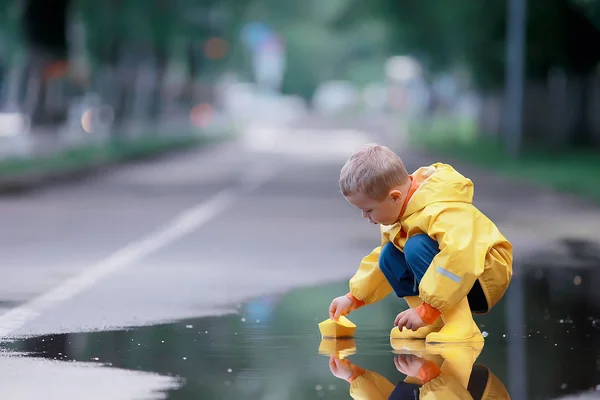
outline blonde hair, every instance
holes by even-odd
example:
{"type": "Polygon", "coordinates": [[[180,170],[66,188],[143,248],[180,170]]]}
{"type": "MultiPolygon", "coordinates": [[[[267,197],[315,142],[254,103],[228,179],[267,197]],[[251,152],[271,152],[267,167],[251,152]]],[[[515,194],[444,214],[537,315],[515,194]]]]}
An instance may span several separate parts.
{"type": "Polygon", "coordinates": [[[379,144],[367,144],[355,151],[350,157],[341,170],[339,184],[341,192],[345,196],[361,193],[375,200],[383,200],[388,195],[390,190],[395,187],[406,183],[409,179],[409,175],[401,159],[397,154],[387,147],[379,144]]]}

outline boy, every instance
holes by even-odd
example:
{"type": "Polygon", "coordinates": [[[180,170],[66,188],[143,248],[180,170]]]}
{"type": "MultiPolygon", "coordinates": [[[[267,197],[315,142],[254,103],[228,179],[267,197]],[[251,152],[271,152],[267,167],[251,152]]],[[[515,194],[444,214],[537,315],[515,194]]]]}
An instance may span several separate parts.
{"type": "Polygon", "coordinates": [[[362,306],[375,303],[394,291],[397,296],[405,299],[410,308],[397,316],[391,334],[392,339],[426,339],[427,343],[483,342],[483,338],[471,314],[485,314],[502,298],[512,278],[512,246],[493,223],[472,204],[474,190],[472,181],[445,164],[439,163],[420,168],[410,176],[398,155],[385,146],[370,144],[359,148],[349,159],[341,170],[339,186],[347,201],[362,211],[362,216],[374,224],[379,224],[382,236],[381,245],[363,259],[357,272],[351,279],[349,294],[333,299],[329,311],[330,317],[335,320],[362,306]]]}

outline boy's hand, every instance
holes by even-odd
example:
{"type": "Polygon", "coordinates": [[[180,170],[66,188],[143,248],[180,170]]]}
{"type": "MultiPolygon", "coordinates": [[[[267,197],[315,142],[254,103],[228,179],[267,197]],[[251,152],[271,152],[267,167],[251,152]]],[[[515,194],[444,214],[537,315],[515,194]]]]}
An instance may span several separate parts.
{"type": "Polygon", "coordinates": [[[335,356],[331,356],[329,362],[329,367],[332,374],[336,377],[343,380],[348,380],[352,376],[353,372],[353,365],[347,360],[341,360],[335,356]]]}
{"type": "Polygon", "coordinates": [[[398,314],[394,322],[394,326],[397,326],[400,331],[406,326],[406,328],[415,331],[420,328],[426,325],[426,324],[421,318],[415,308],[411,308],[398,314]]]}
{"type": "Polygon", "coordinates": [[[408,376],[414,377],[418,376],[420,370],[425,362],[426,361],[417,356],[410,354],[402,354],[397,356],[394,360],[395,365],[398,371],[408,376]]]}
{"type": "Polygon", "coordinates": [[[345,296],[341,296],[334,299],[331,304],[329,308],[329,315],[331,319],[337,321],[340,316],[349,314],[352,309],[354,305],[353,301],[349,297],[345,296]]]}

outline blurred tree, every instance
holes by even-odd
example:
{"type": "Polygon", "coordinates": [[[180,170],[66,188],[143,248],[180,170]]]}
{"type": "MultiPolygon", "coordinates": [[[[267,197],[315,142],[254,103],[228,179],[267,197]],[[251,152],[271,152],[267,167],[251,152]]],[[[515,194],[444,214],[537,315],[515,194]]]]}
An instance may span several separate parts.
{"type": "Polygon", "coordinates": [[[187,72],[184,94],[188,101],[193,101],[194,84],[198,81],[200,72],[208,72],[218,69],[214,66],[222,62],[225,58],[218,60],[208,60],[205,53],[206,43],[211,37],[233,36],[227,25],[235,23],[235,17],[241,8],[239,3],[232,0],[221,1],[211,0],[196,1],[192,0],[134,0],[130,1],[118,0],[108,0],[104,3],[90,0],[74,0],[86,26],[88,50],[97,81],[96,88],[102,92],[106,78],[114,84],[113,103],[120,119],[125,118],[135,93],[139,71],[143,70],[153,76],[154,83],[149,86],[148,106],[144,114],[154,119],[163,112],[167,105],[163,102],[170,97],[165,92],[167,73],[170,67],[187,72]],[[113,70],[110,78],[98,72],[113,70]]]}
{"type": "MultiPolygon", "coordinates": [[[[392,32],[390,52],[414,55],[433,73],[452,69],[457,66],[466,67],[472,74],[475,85],[482,90],[499,91],[504,82],[507,0],[493,0],[483,3],[460,0],[449,2],[434,0],[425,3],[414,0],[374,0],[370,2],[349,1],[347,6],[334,20],[332,25],[340,31],[353,30],[366,15],[376,16],[387,22],[392,32]]],[[[589,92],[590,88],[589,80],[594,73],[600,61],[600,2],[593,0],[527,0],[527,13],[526,73],[528,80],[547,81],[550,71],[557,69],[562,70],[576,82],[580,100],[578,123],[570,136],[573,144],[587,145],[592,141],[587,124],[589,92]]]]}
{"type": "MultiPolygon", "coordinates": [[[[474,75],[479,87],[499,87],[503,84],[505,58],[506,0],[492,0],[485,3],[476,3],[466,0],[458,0],[451,3],[440,0],[425,3],[413,0],[375,0],[371,2],[352,2],[334,22],[335,27],[342,30],[353,29],[362,19],[365,14],[378,15],[386,21],[392,30],[393,38],[390,42],[390,52],[412,54],[424,62],[431,71],[447,70],[458,64],[467,64],[474,75]]],[[[578,8],[574,7],[566,0],[528,0],[528,76],[534,78],[545,78],[550,68],[563,67],[576,73],[587,72],[597,64],[600,59],[599,48],[584,42],[583,38],[596,39],[599,34],[578,8]]]]}
{"type": "Polygon", "coordinates": [[[600,0],[571,0],[574,4],[581,8],[589,19],[593,22],[596,27],[600,27],[600,0]]]}
{"type": "Polygon", "coordinates": [[[298,94],[309,100],[320,83],[329,80],[349,80],[360,85],[370,82],[383,79],[383,61],[387,54],[386,42],[388,35],[386,23],[377,18],[363,17],[349,30],[343,32],[333,29],[332,24],[345,9],[347,5],[347,0],[331,0],[326,2],[315,0],[310,0],[303,3],[286,3],[273,0],[257,0],[248,14],[248,18],[264,21],[283,37],[286,46],[287,66],[283,84],[283,92],[298,94]]]}

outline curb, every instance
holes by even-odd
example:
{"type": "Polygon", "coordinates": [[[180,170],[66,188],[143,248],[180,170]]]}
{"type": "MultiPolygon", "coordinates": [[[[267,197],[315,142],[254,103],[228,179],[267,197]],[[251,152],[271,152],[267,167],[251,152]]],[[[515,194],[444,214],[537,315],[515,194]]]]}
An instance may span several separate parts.
{"type": "Polygon", "coordinates": [[[229,139],[230,138],[213,138],[194,135],[181,136],[171,141],[167,140],[161,144],[155,143],[153,147],[144,147],[143,143],[128,142],[122,143],[131,147],[119,150],[116,143],[110,143],[98,149],[98,153],[92,157],[81,161],[66,161],[64,165],[55,166],[50,168],[41,168],[37,169],[33,167],[28,171],[0,173],[0,195],[19,194],[52,184],[72,182],[86,178],[132,162],[157,159],[173,154],[211,146],[229,139]]]}

